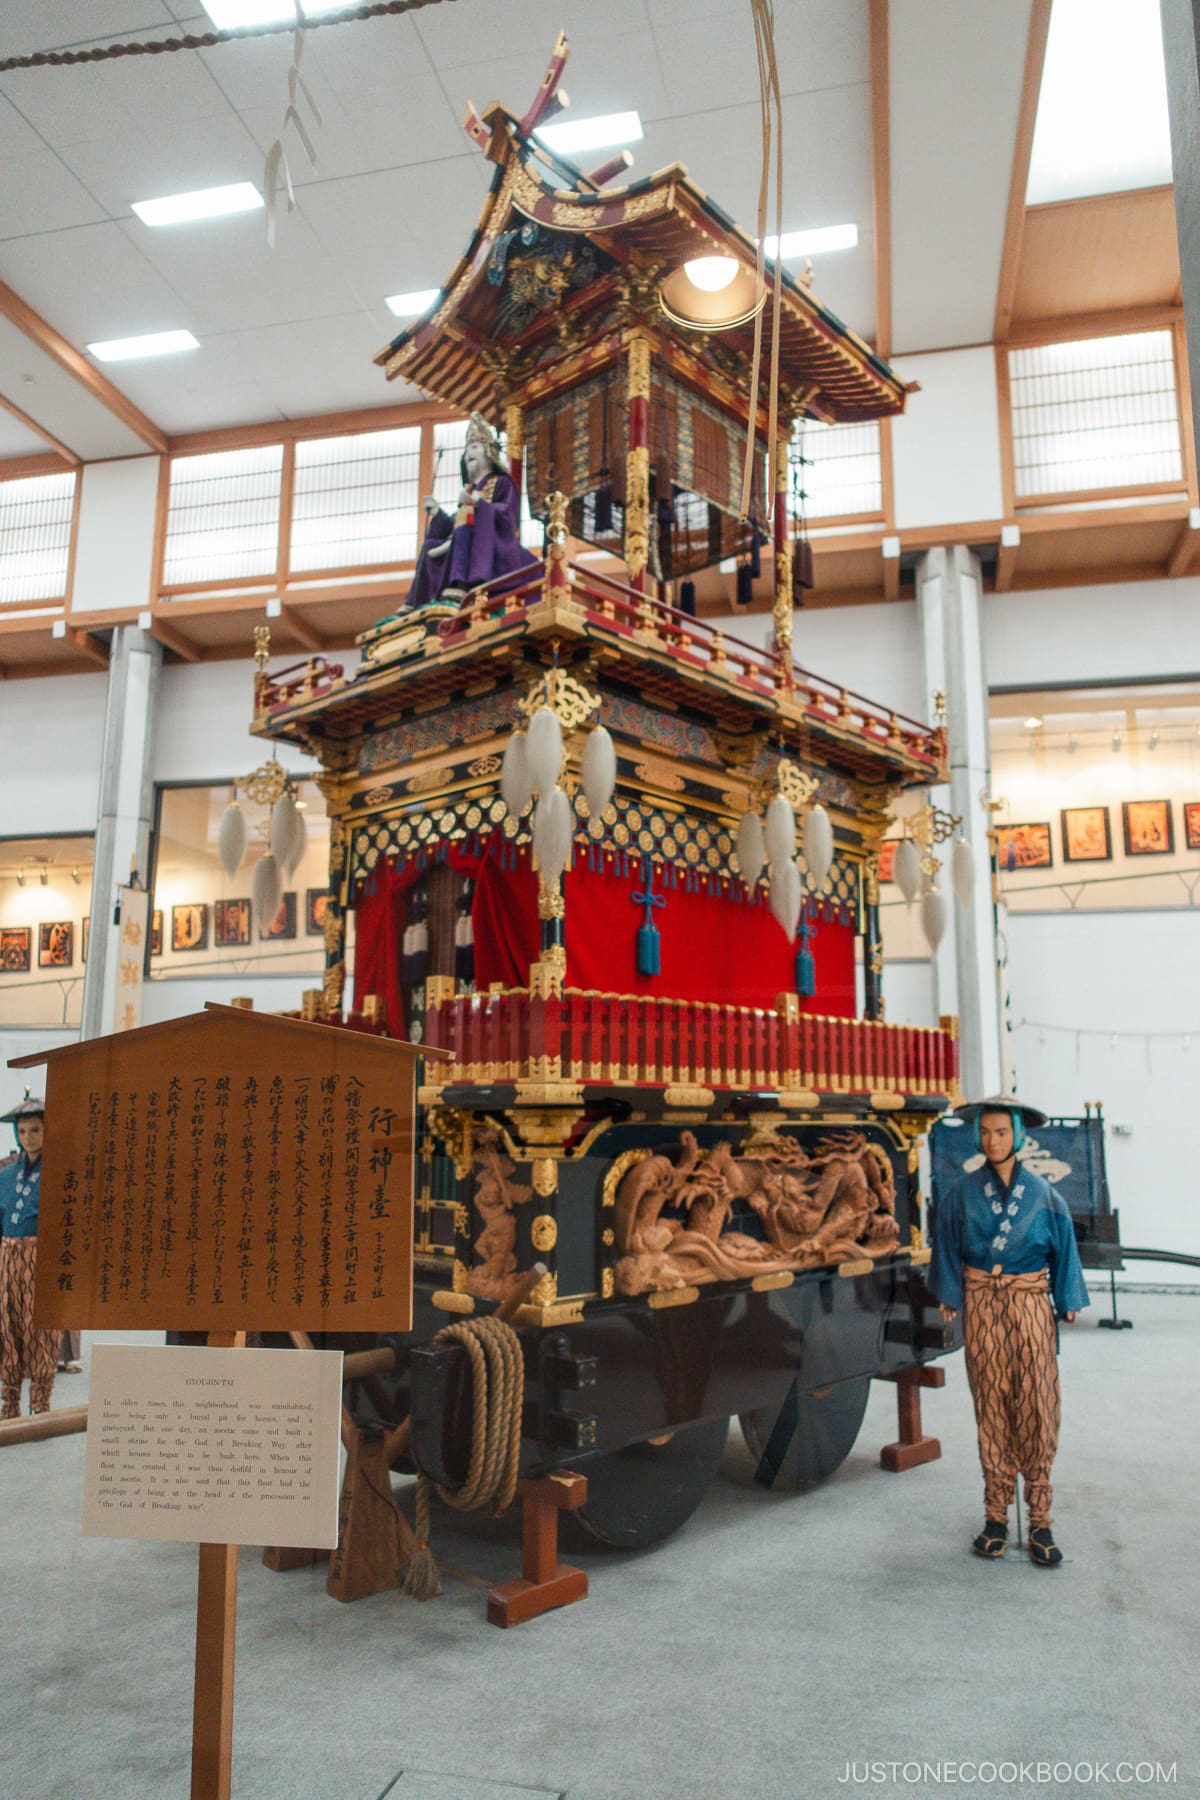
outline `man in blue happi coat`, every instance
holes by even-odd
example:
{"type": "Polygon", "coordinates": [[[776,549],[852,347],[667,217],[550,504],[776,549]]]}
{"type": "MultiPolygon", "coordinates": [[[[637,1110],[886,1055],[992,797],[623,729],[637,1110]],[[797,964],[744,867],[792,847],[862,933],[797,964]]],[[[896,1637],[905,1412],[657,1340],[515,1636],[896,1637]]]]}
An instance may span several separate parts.
{"type": "Polygon", "coordinates": [[[0,1419],[17,1418],[23,1379],[30,1380],[30,1411],[34,1414],[48,1411],[55,1377],[60,1331],[41,1329],[33,1324],[38,1220],[44,1132],[44,1103],[38,1098],[27,1098],[4,1118],[14,1125],[19,1155],[0,1171],[0,1333],[0,1419]]]}
{"type": "Polygon", "coordinates": [[[1007,1515],[1019,1471],[1023,1476],[1029,1517],[1029,1555],[1037,1567],[1056,1567],[1063,1559],[1051,1533],[1051,1468],[1057,1447],[1061,1414],[1056,1319],[1073,1322],[1078,1311],[1089,1304],[1068,1206],[1048,1183],[1017,1160],[1029,1128],[1046,1124],[1045,1115],[1012,1099],[1000,1096],[959,1109],[959,1116],[974,1123],[983,1165],[966,1175],[937,1203],[929,1284],[948,1322],[963,1310],[966,1366],[976,1412],[985,1501],[985,1525],[971,1547],[982,1557],[1001,1557],[1008,1545],[1007,1515]]]}

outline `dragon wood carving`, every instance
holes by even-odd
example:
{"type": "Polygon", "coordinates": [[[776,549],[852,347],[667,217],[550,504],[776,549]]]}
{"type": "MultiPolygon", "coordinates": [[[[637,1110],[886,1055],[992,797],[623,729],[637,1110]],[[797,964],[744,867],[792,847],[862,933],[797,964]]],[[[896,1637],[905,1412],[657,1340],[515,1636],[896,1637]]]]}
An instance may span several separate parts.
{"type": "Polygon", "coordinates": [[[468,1272],[466,1287],[470,1294],[501,1301],[507,1298],[520,1278],[516,1251],[517,1229],[514,1208],[529,1201],[533,1191],[530,1185],[514,1183],[515,1164],[501,1147],[497,1134],[491,1132],[478,1141],[474,1163],[474,1204],[484,1223],[483,1229],[473,1245],[480,1262],[468,1272]]]}
{"type": "Polygon", "coordinates": [[[703,1153],[693,1133],[684,1131],[676,1149],[663,1149],[627,1171],[616,1192],[615,1238],[620,1257],[615,1269],[616,1290],[627,1295],[826,1265],[846,1259],[881,1258],[898,1246],[893,1170],[885,1152],[859,1132],[824,1138],[810,1151],[786,1136],[754,1141],[740,1157],[726,1141],[703,1153]],[[761,1223],[763,1238],[725,1228],[735,1208],[753,1210],[761,1223]],[[669,1208],[684,1217],[666,1217],[669,1208]]]}

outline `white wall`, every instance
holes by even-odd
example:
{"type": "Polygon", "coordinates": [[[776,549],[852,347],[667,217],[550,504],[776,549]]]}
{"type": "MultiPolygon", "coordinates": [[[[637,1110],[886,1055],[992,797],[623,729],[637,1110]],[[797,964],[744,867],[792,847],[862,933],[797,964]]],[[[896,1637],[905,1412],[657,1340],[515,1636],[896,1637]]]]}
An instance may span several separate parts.
{"type": "MultiPolygon", "coordinates": [[[[842,686],[882,706],[920,720],[931,717],[931,697],[925,693],[921,642],[917,626],[915,602],[901,602],[847,607],[816,607],[795,612],[793,647],[796,662],[811,673],[842,686]]],[[[768,649],[774,646],[774,621],[769,613],[726,615],[705,620],[715,629],[753,645],[768,649]]]]}
{"type": "Polygon", "coordinates": [[[1039,687],[1050,683],[1169,678],[1200,672],[1200,577],[990,595],[983,599],[986,673],[989,687],[1039,687]]]}
{"type": "Polygon", "coordinates": [[[5,682],[0,703],[0,772],[3,782],[3,806],[0,810],[0,836],[30,836],[53,832],[92,832],[96,822],[107,685],[107,676],[98,673],[5,682]]]}
{"type": "Polygon", "coordinates": [[[75,612],[150,605],[153,551],[160,459],[154,455],[86,465],[83,469],[72,607],[75,612]]]}
{"type": "MultiPolygon", "coordinates": [[[[318,767],[314,760],[296,749],[251,737],[249,729],[253,715],[254,667],[249,645],[245,658],[202,664],[174,664],[163,668],[154,749],[153,780],[167,782],[208,778],[215,780],[246,774],[275,754],[286,768],[311,772],[318,767]]],[[[358,663],[358,652],[339,652],[336,660],[344,664],[349,679],[358,663]]],[[[296,659],[278,658],[269,665],[271,673],[288,666],[296,659]]]]}
{"type": "MultiPolygon", "coordinates": [[[[1131,1244],[1200,1254],[1200,1209],[1196,1202],[1196,1095],[1200,1074],[1200,933],[1194,913],[1011,916],[1009,972],[1014,1023],[1033,1022],[1014,1031],[1014,1060],[1019,1093],[1032,1104],[1057,1113],[1082,1114],[1084,1100],[1102,1100],[1110,1129],[1105,1143],[1112,1202],[1120,1209],[1122,1237],[1131,1244]],[[1149,1043],[1140,1033],[1171,1033],[1181,1037],[1149,1043]],[[1131,1136],[1112,1136],[1112,1124],[1130,1124],[1131,1136]],[[1192,1033],[1190,1048],[1182,1046],[1182,1034],[1192,1033]],[[1075,1037],[1075,1029],[1101,1035],[1075,1037]]],[[[1200,1271],[1163,1264],[1131,1263],[1128,1278],[1145,1282],[1200,1281],[1200,1271]]]]}
{"type": "MultiPolygon", "coordinates": [[[[23,1098],[27,1087],[36,1095],[44,1096],[46,1088],[46,1073],[44,1065],[23,1071],[8,1068],[9,1059],[52,1049],[77,1041],[78,1031],[72,1030],[23,1029],[7,1027],[0,1031],[0,1113],[7,1112],[23,1098]]],[[[0,1126],[0,1158],[6,1157],[15,1146],[9,1126],[0,1126]]]]}
{"type": "Polygon", "coordinates": [[[1000,519],[1003,513],[998,406],[994,353],[989,345],[983,347],[894,359],[894,368],[907,381],[920,381],[922,391],[911,398],[906,413],[892,422],[896,524],[899,528],[1000,519]]]}

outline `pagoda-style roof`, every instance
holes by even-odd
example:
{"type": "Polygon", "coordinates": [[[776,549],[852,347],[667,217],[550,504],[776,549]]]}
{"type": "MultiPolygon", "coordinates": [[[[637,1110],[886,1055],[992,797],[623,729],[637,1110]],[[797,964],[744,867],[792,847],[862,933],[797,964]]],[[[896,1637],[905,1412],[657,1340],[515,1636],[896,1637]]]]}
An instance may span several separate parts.
{"type": "MultiPolygon", "coordinates": [[[[494,181],[470,241],[430,313],[395,337],[375,358],[390,378],[403,377],[433,397],[466,411],[492,411],[499,388],[515,399],[554,385],[553,371],[568,365],[571,379],[613,354],[632,307],[664,343],[702,361],[728,383],[724,399],[746,418],[755,316],[723,329],[692,329],[665,310],[660,286],[691,260],[719,255],[737,260],[741,285],[756,281],[756,243],[676,164],[619,188],[603,185],[619,158],[591,178],[538,142],[532,133],[546,114],[567,51],[561,38],[548,77],[529,113],[521,120],[498,104],[481,117],[468,106],[466,130],[495,165],[494,181]],[[513,281],[523,262],[532,264],[523,287],[513,281]]],[[[781,273],[779,378],[784,413],[839,423],[903,413],[909,386],[785,268],[781,273]]],[[[764,373],[774,305],[772,265],[768,264],[763,331],[764,373]]]]}

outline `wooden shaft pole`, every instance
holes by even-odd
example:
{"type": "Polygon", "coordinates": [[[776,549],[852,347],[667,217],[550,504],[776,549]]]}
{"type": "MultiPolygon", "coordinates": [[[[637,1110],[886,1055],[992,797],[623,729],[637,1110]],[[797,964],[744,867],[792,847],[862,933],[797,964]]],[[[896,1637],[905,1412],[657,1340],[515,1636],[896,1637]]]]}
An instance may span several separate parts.
{"type": "Polygon", "coordinates": [[[88,1409],[85,1404],[33,1416],[0,1422],[0,1447],[12,1443],[33,1441],[85,1431],[87,1427],[88,1409]]]}
{"type": "MultiPolygon", "coordinates": [[[[191,1784],[191,1800],[231,1800],[231,1774],[238,1553],[237,1545],[201,1543],[199,1553],[191,1784]]],[[[244,1348],[245,1332],[209,1332],[209,1348],[244,1348]]]]}

